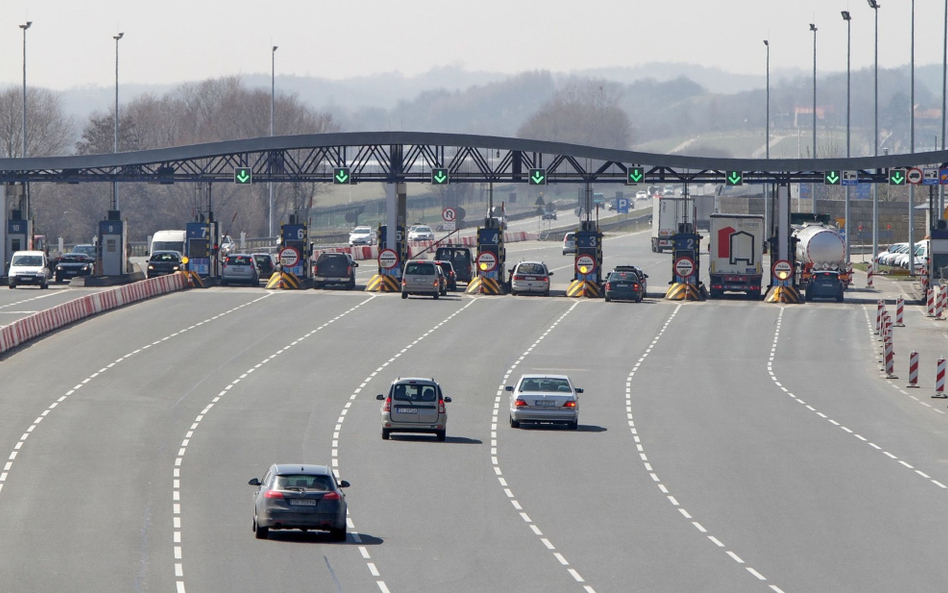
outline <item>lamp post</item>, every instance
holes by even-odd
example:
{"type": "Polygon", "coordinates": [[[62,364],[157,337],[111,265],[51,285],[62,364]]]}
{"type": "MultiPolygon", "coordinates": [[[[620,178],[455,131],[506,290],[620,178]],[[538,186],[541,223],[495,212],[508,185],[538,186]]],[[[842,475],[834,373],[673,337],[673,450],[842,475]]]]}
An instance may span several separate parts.
{"type": "MultiPolygon", "coordinates": [[[[946,143],[945,139],[946,129],[946,108],[948,96],[948,0],[946,0],[945,5],[944,33],[943,38],[943,70],[942,103],[941,146],[943,152],[946,148],[946,143]]],[[[943,218],[944,209],[945,193],[944,185],[940,185],[939,192],[939,206],[938,219],[943,218]]],[[[933,226],[935,221],[932,221],[933,226]]]]}
{"type": "MultiPolygon", "coordinates": [[[[765,150],[765,156],[769,161],[770,155],[769,147],[770,141],[770,53],[769,40],[765,39],[763,42],[766,48],[766,127],[765,150]]],[[[765,238],[765,240],[769,239],[769,234],[771,229],[770,222],[770,205],[769,186],[765,186],[764,191],[764,207],[765,227],[768,234],[765,238]]]]}
{"type": "MultiPolygon", "coordinates": [[[[273,45],[271,53],[271,92],[270,115],[270,137],[274,135],[275,92],[275,53],[279,46],[273,45]]],[[[274,237],[273,213],[274,209],[274,190],[273,183],[271,180],[268,185],[269,201],[269,210],[268,237],[274,237]]]]}
{"type": "MultiPolygon", "coordinates": [[[[124,36],[124,32],[120,32],[113,36],[115,43],[115,94],[114,117],[114,129],[113,152],[118,153],[119,121],[119,42],[124,36]]],[[[117,182],[112,182],[112,189],[113,198],[111,210],[120,210],[119,197],[117,187],[117,182]]]]}
{"type": "MultiPolygon", "coordinates": [[[[910,82],[911,86],[910,95],[910,153],[915,154],[915,47],[914,43],[915,39],[915,0],[911,0],[911,56],[910,61],[911,69],[910,82]]],[[[914,252],[915,248],[914,225],[915,187],[913,183],[909,188],[908,236],[909,248],[909,276],[915,277],[915,269],[914,252]]]]}
{"type": "MultiPolygon", "coordinates": [[[[842,11],[841,14],[847,26],[847,101],[846,154],[847,158],[851,157],[851,14],[847,11],[842,11]]],[[[845,225],[845,259],[848,264],[851,260],[851,240],[850,231],[853,227],[850,218],[850,188],[847,184],[845,191],[844,213],[845,225]]]]}
{"type": "MultiPolygon", "coordinates": [[[[875,32],[874,37],[874,134],[873,142],[874,148],[874,156],[878,156],[879,152],[878,111],[878,9],[882,6],[875,0],[867,0],[869,5],[874,11],[875,32]]],[[[871,256],[873,264],[878,251],[878,197],[877,184],[873,184],[872,193],[872,252],[871,256]]]]}
{"type": "MultiPolygon", "coordinates": [[[[28,21],[24,24],[18,26],[23,30],[23,72],[22,95],[22,127],[21,131],[22,141],[22,152],[21,156],[25,159],[28,155],[27,150],[27,63],[27,30],[32,26],[32,21],[28,21]]],[[[29,188],[28,184],[24,184],[26,212],[23,213],[26,220],[30,220],[30,209],[29,188]]]]}
{"type": "MultiPolygon", "coordinates": [[[[818,29],[815,24],[811,23],[808,25],[813,34],[813,89],[812,138],[812,158],[817,159],[817,137],[816,133],[817,111],[817,33],[818,29]]],[[[812,208],[812,213],[816,214],[817,210],[816,203],[816,184],[811,184],[812,208]]]]}

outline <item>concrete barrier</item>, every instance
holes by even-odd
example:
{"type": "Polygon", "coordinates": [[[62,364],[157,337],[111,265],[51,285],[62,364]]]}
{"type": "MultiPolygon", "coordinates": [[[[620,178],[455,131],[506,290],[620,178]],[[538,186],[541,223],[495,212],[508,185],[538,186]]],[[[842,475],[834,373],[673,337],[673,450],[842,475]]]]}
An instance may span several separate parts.
{"type": "Polygon", "coordinates": [[[99,313],[152,297],[187,288],[187,278],[181,274],[174,274],[145,280],[84,296],[33,314],[0,329],[0,353],[6,352],[28,341],[72,323],[99,313]]]}

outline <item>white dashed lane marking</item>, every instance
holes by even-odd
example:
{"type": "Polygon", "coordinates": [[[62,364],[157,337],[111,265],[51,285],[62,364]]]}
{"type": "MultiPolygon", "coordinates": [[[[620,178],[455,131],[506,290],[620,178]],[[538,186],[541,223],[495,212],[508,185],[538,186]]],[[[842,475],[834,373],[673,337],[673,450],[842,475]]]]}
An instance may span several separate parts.
{"type": "MultiPolygon", "coordinates": [[[[689,521],[700,533],[705,535],[712,544],[719,548],[724,549],[727,556],[743,567],[752,575],[760,581],[767,581],[766,577],[752,567],[746,565],[745,561],[732,550],[727,550],[725,544],[713,535],[708,534],[708,530],[691,515],[686,509],[682,508],[677,498],[670,494],[669,490],[661,481],[648,460],[643,448],[640,435],[635,425],[632,412],[632,380],[639,368],[643,364],[659,341],[669,325],[683,305],[678,305],[659,331],[627,377],[625,391],[626,409],[629,428],[644,466],[650,477],[667,499],[685,519],[689,521]]],[[[776,585],[769,585],[771,590],[777,593],[783,593],[776,585]]]]}
{"type": "MultiPolygon", "coordinates": [[[[174,461],[172,498],[173,544],[174,572],[177,593],[185,593],[182,541],[181,468],[183,464],[183,459],[191,439],[203,420],[219,400],[228,394],[244,378],[261,365],[256,365],[231,382],[211,400],[195,419],[187,431],[174,461]]],[[[356,305],[297,339],[295,343],[299,343],[327,327],[340,318],[353,312],[374,299],[377,295],[373,295],[356,305]]],[[[287,346],[278,351],[277,355],[270,355],[264,362],[271,360],[276,356],[289,350],[292,346],[287,346]]],[[[357,539],[358,534],[353,533],[353,538],[357,543],[361,543],[361,539],[357,539]]]]}

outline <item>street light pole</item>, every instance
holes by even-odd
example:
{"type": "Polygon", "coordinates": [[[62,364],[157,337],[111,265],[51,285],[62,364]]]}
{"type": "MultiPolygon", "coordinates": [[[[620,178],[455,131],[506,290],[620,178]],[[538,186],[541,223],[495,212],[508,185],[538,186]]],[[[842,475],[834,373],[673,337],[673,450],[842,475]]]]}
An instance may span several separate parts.
{"type": "MultiPolygon", "coordinates": [[[[23,72],[22,95],[22,128],[21,132],[22,140],[22,150],[21,155],[24,159],[28,156],[27,147],[28,147],[27,140],[27,30],[32,26],[32,21],[28,21],[24,24],[19,26],[23,31],[23,72]]],[[[24,184],[26,212],[23,213],[25,221],[30,219],[30,206],[29,189],[28,184],[24,184]]]]}
{"type": "MultiPolygon", "coordinates": [[[[270,137],[274,136],[275,93],[275,53],[279,46],[273,45],[271,53],[271,93],[270,116],[270,137]]],[[[268,185],[269,199],[269,210],[268,237],[274,237],[273,213],[274,209],[274,190],[273,183],[271,180],[268,185]]]]}
{"type": "MultiPolygon", "coordinates": [[[[847,158],[851,158],[851,14],[847,11],[841,11],[842,17],[845,21],[847,26],[847,99],[846,154],[847,158]]],[[[845,260],[847,263],[851,262],[851,230],[854,228],[850,219],[850,186],[847,185],[845,189],[844,215],[845,225],[845,260]]]]}
{"type": "MultiPolygon", "coordinates": [[[[770,53],[769,40],[765,39],[763,42],[766,48],[766,128],[765,151],[766,159],[770,159],[770,153],[769,149],[770,141],[770,53]]],[[[764,190],[764,207],[765,227],[768,234],[765,236],[765,240],[769,239],[771,230],[770,219],[770,204],[769,185],[765,185],[764,190]]]]}
{"type": "MultiPolygon", "coordinates": [[[[874,97],[874,156],[878,156],[879,152],[878,107],[878,9],[882,6],[875,0],[867,0],[868,4],[874,11],[874,97]]],[[[877,184],[873,184],[872,193],[872,252],[871,257],[874,264],[878,251],[878,197],[877,184]]]]}
{"type": "MultiPolygon", "coordinates": [[[[942,151],[946,150],[946,143],[945,139],[946,131],[946,106],[948,106],[948,74],[948,0],[946,0],[945,5],[944,31],[943,40],[943,74],[942,97],[941,148],[942,151]]],[[[944,218],[945,198],[945,189],[944,185],[940,185],[939,192],[939,204],[938,219],[944,218]]],[[[934,220],[932,224],[934,227],[934,220]]]]}
{"type": "MultiPolygon", "coordinates": [[[[812,123],[813,127],[812,134],[812,143],[813,147],[812,156],[813,160],[817,158],[817,135],[816,131],[817,119],[817,33],[818,27],[812,23],[808,26],[813,33],[813,104],[812,123]]],[[[812,213],[817,214],[816,197],[816,184],[811,184],[812,208],[812,213]]]]}
{"type": "MultiPolygon", "coordinates": [[[[119,117],[119,41],[124,35],[123,31],[113,36],[115,43],[115,94],[114,117],[114,131],[113,152],[118,153],[119,117]]],[[[112,182],[112,191],[113,197],[111,210],[120,210],[117,182],[112,182]]]]}
{"type": "MultiPolygon", "coordinates": [[[[910,61],[911,69],[910,82],[911,86],[910,95],[910,153],[915,154],[915,0],[911,0],[911,56],[910,61]]],[[[915,277],[915,268],[914,253],[915,247],[914,224],[915,190],[915,185],[911,184],[909,190],[908,242],[909,244],[909,273],[910,277],[915,277]]]]}

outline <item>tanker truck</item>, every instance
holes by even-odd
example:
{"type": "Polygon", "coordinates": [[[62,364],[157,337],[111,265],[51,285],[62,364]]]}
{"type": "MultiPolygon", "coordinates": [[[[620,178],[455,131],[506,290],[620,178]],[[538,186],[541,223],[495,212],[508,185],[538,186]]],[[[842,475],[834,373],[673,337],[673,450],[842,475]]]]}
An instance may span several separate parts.
{"type": "Polygon", "coordinates": [[[796,244],[795,252],[797,276],[797,284],[804,292],[805,300],[810,301],[816,298],[833,298],[841,303],[843,299],[843,293],[849,283],[850,275],[846,261],[844,243],[835,227],[823,224],[807,224],[792,231],[796,244]]]}

